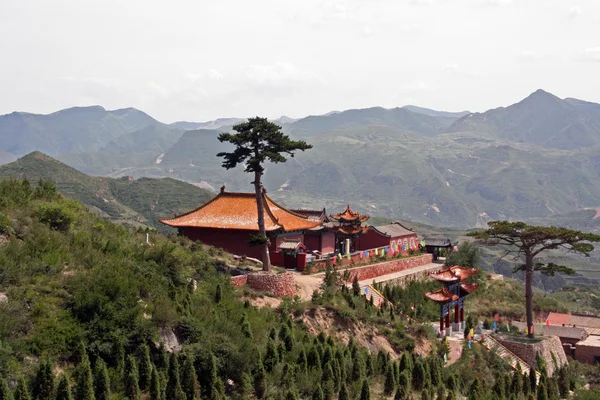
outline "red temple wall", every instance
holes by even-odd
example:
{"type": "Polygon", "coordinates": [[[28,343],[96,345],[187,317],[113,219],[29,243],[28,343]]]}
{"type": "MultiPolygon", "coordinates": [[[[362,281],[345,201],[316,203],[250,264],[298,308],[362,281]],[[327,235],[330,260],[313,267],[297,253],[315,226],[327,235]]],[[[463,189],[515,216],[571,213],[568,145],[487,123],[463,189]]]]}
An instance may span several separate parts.
{"type": "Polygon", "coordinates": [[[307,250],[312,251],[316,250],[321,251],[321,235],[319,234],[306,234],[304,237],[304,245],[306,246],[307,250]]]}
{"type": "Polygon", "coordinates": [[[364,250],[376,248],[380,247],[389,246],[390,242],[389,238],[385,236],[380,234],[376,230],[371,229],[366,233],[359,236],[355,239],[356,250],[364,250]]]}
{"type": "Polygon", "coordinates": [[[259,259],[263,258],[259,247],[248,247],[248,241],[250,238],[251,231],[243,230],[217,229],[187,227],[182,229],[182,234],[194,241],[198,240],[205,244],[224,249],[227,252],[238,255],[244,255],[259,259]]]}
{"type": "Polygon", "coordinates": [[[322,254],[326,254],[333,253],[335,250],[335,234],[332,232],[325,232],[322,236],[321,248],[320,250],[322,254]]]}

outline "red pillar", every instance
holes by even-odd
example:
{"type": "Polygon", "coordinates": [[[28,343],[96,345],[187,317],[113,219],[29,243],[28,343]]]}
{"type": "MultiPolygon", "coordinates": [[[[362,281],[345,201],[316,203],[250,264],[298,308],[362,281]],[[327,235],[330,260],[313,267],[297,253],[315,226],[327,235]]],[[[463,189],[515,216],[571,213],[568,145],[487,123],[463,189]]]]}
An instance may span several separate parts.
{"type": "Polygon", "coordinates": [[[460,321],[461,323],[464,322],[464,305],[460,307],[460,321]]]}
{"type": "Polygon", "coordinates": [[[440,331],[443,336],[444,333],[444,318],[442,314],[440,317],[440,331]]]}
{"type": "Polygon", "coordinates": [[[459,319],[460,316],[459,315],[460,311],[459,310],[460,308],[458,304],[455,305],[454,316],[454,323],[457,324],[460,322],[459,319]]]}
{"type": "Polygon", "coordinates": [[[450,328],[450,309],[449,309],[445,319],[446,319],[446,328],[450,328]]]}

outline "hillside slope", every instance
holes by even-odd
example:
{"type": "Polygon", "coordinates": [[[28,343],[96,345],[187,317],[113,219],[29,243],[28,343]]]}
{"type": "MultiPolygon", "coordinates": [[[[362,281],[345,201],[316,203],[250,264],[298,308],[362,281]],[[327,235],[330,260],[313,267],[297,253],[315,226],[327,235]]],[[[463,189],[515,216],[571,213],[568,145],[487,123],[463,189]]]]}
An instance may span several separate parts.
{"type": "Polygon", "coordinates": [[[12,163],[0,167],[0,177],[23,178],[27,179],[31,182],[36,182],[42,179],[52,181],[61,193],[101,212],[101,214],[113,220],[146,225],[161,229],[165,228],[157,221],[161,218],[169,217],[176,213],[180,213],[191,209],[211,198],[212,193],[181,181],[167,178],[163,179],[141,179],[132,181],[127,177],[118,179],[88,176],[40,152],[33,152],[12,163]]]}

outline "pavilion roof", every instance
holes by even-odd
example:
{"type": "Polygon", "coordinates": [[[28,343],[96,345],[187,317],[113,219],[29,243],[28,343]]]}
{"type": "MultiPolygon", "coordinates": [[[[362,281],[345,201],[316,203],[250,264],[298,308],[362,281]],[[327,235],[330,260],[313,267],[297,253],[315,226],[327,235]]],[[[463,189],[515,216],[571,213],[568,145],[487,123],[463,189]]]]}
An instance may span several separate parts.
{"type": "Polygon", "coordinates": [[[476,290],[478,288],[479,284],[475,283],[471,283],[461,282],[460,286],[461,290],[465,292],[466,294],[470,294],[476,290]]]}
{"type": "Polygon", "coordinates": [[[430,275],[432,278],[441,282],[453,282],[462,281],[478,273],[478,268],[470,268],[459,266],[452,266],[436,273],[431,273],[430,275]]]}
{"type": "Polygon", "coordinates": [[[308,220],[312,221],[329,222],[329,218],[327,216],[325,208],[319,210],[307,209],[301,208],[303,209],[290,209],[290,211],[303,216],[307,218],[308,220]]]}
{"type": "Polygon", "coordinates": [[[445,288],[431,292],[425,293],[425,297],[436,302],[440,303],[444,303],[456,300],[460,297],[452,293],[445,288]]]}
{"type": "Polygon", "coordinates": [[[370,217],[366,215],[362,215],[357,212],[352,211],[349,204],[348,204],[347,208],[344,212],[337,214],[331,214],[330,217],[335,220],[338,221],[349,221],[347,222],[356,221],[363,222],[367,221],[370,217]]]}
{"type": "Polygon", "coordinates": [[[373,226],[374,229],[382,234],[391,238],[395,238],[404,236],[415,235],[416,233],[403,225],[399,222],[394,222],[394,223],[383,225],[373,226]]]}
{"type": "MultiPolygon", "coordinates": [[[[223,187],[218,195],[195,209],[170,219],[162,219],[160,222],[166,225],[176,227],[191,227],[258,231],[258,215],[256,198],[254,193],[226,192],[223,187]]],[[[321,223],[317,221],[311,221],[306,217],[289,210],[275,202],[266,195],[266,191],[263,190],[263,197],[265,228],[267,232],[279,230],[288,231],[304,230],[318,227],[321,223]]]]}
{"type": "Polygon", "coordinates": [[[358,235],[363,234],[368,232],[371,227],[349,226],[335,226],[329,230],[336,232],[337,233],[348,235],[358,235]]]}

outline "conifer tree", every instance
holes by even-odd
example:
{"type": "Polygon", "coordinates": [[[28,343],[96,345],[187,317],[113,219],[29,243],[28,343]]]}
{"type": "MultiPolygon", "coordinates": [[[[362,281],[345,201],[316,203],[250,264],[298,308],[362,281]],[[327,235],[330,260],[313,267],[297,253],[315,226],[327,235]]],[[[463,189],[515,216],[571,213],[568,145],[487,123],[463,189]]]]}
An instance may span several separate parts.
{"type": "Polygon", "coordinates": [[[50,362],[46,360],[42,360],[39,365],[34,378],[33,383],[32,397],[37,400],[38,399],[49,399],[53,397],[54,389],[54,375],[52,371],[52,366],[50,362]]]}
{"type": "Polygon", "coordinates": [[[529,395],[531,390],[527,373],[526,373],[522,375],[522,385],[524,398],[527,399],[529,395]]]}
{"type": "Polygon", "coordinates": [[[537,400],[549,400],[547,395],[547,391],[546,386],[542,383],[538,386],[537,391],[537,400]]]}
{"type": "MultiPolygon", "coordinates": [[[[452,373],[448,376],[447,383],[447,387],[449,391],[453,392],[457,390],[458,388],[458,381],[457,376],[453,373],[452,373]]],[[[503,386],[503,381],[501,381],[501,382],[503,386]]]]}
{"type": "Polygon", "coordinates": [[[254,389],[256,397],[260,399],[264,398],[266,388],[265,383],[265,370],[262,362],[259,357],[258,363],[255,369],[254,376],[254,389]]]}
{"type": "Polygon", "coordinates": [[[353,279],[352,286],[353,295],[355,296],[359,296],[361,294],[360,287],[358,279],[358,275],[355,275],[353,279]]]}
{"type": "Polygon", "coordinates": [[[351,379],[354,381],[360,381],[364,378],[365,374],[365,363],[363,358],[360,352],[356,352],[354,357],[353,360],[353,364],[352,368],[351,379]]]}
{"type": "Polygon", "coordinates": [[[441,360],[437,357],[434,356],[430,357],[429,366],[432,386],[436,387],[440,386],[443,382],[443,373],[442,369],[441,360]]]}
{"type": "Polygon", "coordinates": [[[426,381],[429,377],[425,375],[429,375],[425,368],[424,363],[419,359],[417,359],[414,364],[414,367],[412,375],[412,384],[414,388],[419,391],[423,389],[426,381]]]}
{"type": "Polygon", "coordinates": [[[324,396],[323,391],[320,384],[317,384],[317,385],[314,392],[313,391],[312,400],[324,400],[324,396]]]}
{"type": "Polygon", "coordinates": [[[247,316],[244,312],[241,319],[241,325],[242,331],[247,338],[252,339],[253,339],[253,336],[250,324],[247,316]]]}
{"type": "Polygon", "coordinates": [[[129,400],[140,400],[140,390],[138,382],[138,376],[135,371],[131,371],[127,373],[125,381],[125,393],[129,400]]]}
{"type": "Polygon", "coordinates": [[[307,371],[307,367],[308,363],[306,354],[304,349],[302,349],[299,354],[296,363],[299,367],[301,372],[306,373],[307,371]]]}
{"type": "Polygon", "coordinates": [[[95,396],[96,400],[110,400],[111,398],[110,381],[106,365],[107,364],[99,356],[94,367],[94,388],[95,396]]]}
{"type": "Polygon", "coordinates": [[[307,358],[307,362],[309,369],[311,369],[315,368],[320,369],[321,363],[321,359],[318,350],[317,346],[312,346],[308,353],[307,358]]]}
{"type": "Polygon", "coordinates": [[[158,370],[164,373],[168,370],[169,362],[169,356],[164,346],[164,342],[160,342],[160,343],[156,356],[156,360],[155,365],[158,370]]]}
{"type": "Polygon", "coordinates": [[[396,385],[394,370],[394,369],[393,365],[388,365],[388,366],[385,377],[384,390],[384,394],[388,396],[392,395],[394,392],[396,385]]]}
{"type": "Polygon", "coordinates": [[[445,400],[456,400],[456,395],[454,391],[449,391],[447,395],[445,400]]]}
{"type": "Polygon", "coordinates": [[[0,378],[0,400],[13,400],[13,397],[6,380],[2,378],[0,378]]]}
{"type": "Polygon", "coordinates": [[[92,371],[90,365],[90,363],[86,355],[81,362],[78,367],[78,375],[76,391],[76,398],[79,400],[95,400],[92,371]]]}
{"type": "Polygon", "coordinates": [[[569,375],[568,371],[567,366],[564,366],[558,370],[558,385],[559,393],[562,398],[566,398],[568,396],[569,392],[569,375]]]}
{"type": "Polygon", "coordinates": [[[20,376],[17,381],[17,386],[14,393],[14,400],[32,400],[27,384],[23,376],[20,376]]]}
{"type": "Polygon", "coordinates": [[[494,394],[496,399],[502,400],[506,398],[506,394],[505,389],[504,380],[502,376],[498,376],[492,390],[494,394]]]}
{"type": "Polygon", "coordinates": [[[248,374],[244,372],[242,375],[242,379],[241,390],[242,398],[248,398],[250,397],[253,390],[253,381],[252,377],[248,374]]]}
{"type": "Polygon", "coordinates": [[[232,127],[238,133],[221,133],[217,139],[221,142],[228,142],[234,145],[235,149],[231,152],[221,152],[216,155],[224,158],[222,166],[227,169],[235,168],[239,164],[245,164],[245,172],[254,174],[255,195],[257,204],[258,224],[259,231],[257,235],[251,238],[250,244],[260,246],[262,251],[263,270],[270,271],[271,267],[269,255],[269,246],[270,242],[266,234],[264,216],[264,209],[261,179],[265,169],[264,164],[268,161],[272,163],[286,162],[285,154],[293,156],[295,151],[299,150],[303,151],[313,147],[304,141],[294,141],[281,132],[281,127],[270,122],[265,118],[256,117],[232,127]]]}
{"type": "Polygon", "coordinates": [[[362,385],[360,393],[360,400],[370,400],[370,390],[369,383],[367,379],[365,379],[362,381],[362,385]]]}
{"type": "Polygon", "coordinates": [[[400,371],[402,372],[406,370],[407,371],[412,375],[413,365],[412,357],[409,353],[405,351],[402,355],[400,362],[400,371]]]}
{"type": "Polygon", "coordinates": [[[396,391],[395,400],[399,398],[403,400],[408,399],[411,392],[412,382],[412,377],[410,374],[409,370],[405,370],[400,374],[398,382],[398,390],[396,391]]]}
{"type": "Polygon", "coordinates": [[[536,392],[537,380],[536,374],[534,368],[530,368],[530,371],[528,377],[529,378],[528,383],[530,387],[530,393],[534,393],[536,392]]]}
{"type": "Polygon", "coordinates": [[[349,396],[345,381],[344,383],[343,381],[340,386],[340,389],[338,395],[338,400],[349,400],[349,396]]]}
{"type": "Polygon", "coordinates": [[[286,394],[285,400],[299,400],[298,394],[296,390],[290,389],[289,388],[286,394]]]}
{"type": "Polygon", "coordinates": [[[444,387],[441,385],[439,385],[437,391],[437,395],[436,399],[439,400],[445,400],[445,394],[444,387]]]}
{"type": "Polygon", "coordinates": [[[168,378],[166,389],[166,395],[167,399],[171,400],[185,400],[186,398],[185,394],[182,389],[180,379],[179,363],[177,353],[171,353],[169,361],[168,378]]]}
{"type": "Polygon", "coordinates": [[[549,378],[547,381],[547,395],[549,400],[558,400],[560,397],[558,386],[556,382],[555,378],[549,378]]]}
{"type": "Polygon", "coordinates": [[[151,377],[150,386],[149,390],[150,400],[161,400],[161,379],[159,375],[156,367],[153,367],[151,377]]]}
{"type": "Polygon", "coordinates": [[[61,377],[58,384],[56,392],[56,400],[73,400],[73,397],[71,387],[70,380],[66,373],[62,373],[61,377]]]}
{"type": "Polygon", "coordinates": [[[195,400],[199,398],[199,386],[197,378],[196,371],[194,365],[194,357],[189,353],[185,359],[181,378],[182,384],[182,388],[186,396],[187,400],[195,400]]]}
{"type": "Polygon", "coordinates": [[[481,384],[478,378],[476,378],[473,382],[470,388],[469,393],[468,400],[477,400],[481,399],[482,395],[482,391],[481,384]]]}
{"type": "Polygon", "coordinates": [[[139,353],[140,353],[139,376],[139,384],[141,392],[145,392],[149,389],[152,371],[152,363],[150,357],[150,352],[149,347],[145,344],[140,346],[139,353]]]}
{"type": "MultiPolygon", "coordinates": [[[[197,374],[199,378],[199,383],[200,389],[204,397],[210,399],[213,395],[213,390],[216,382],[218,378],[218,374],[217,359],[211,351],[208,355],[208,359],[203,364],[196,364],[196,368],[197,374]]],[[[260,358],[260,354],[258,357],[260,358]]]]}
{"type": "Polygon", "coordinates": [[[265,357],[263,362],[265,370],[269,373],[273,371],[279,360],[278,353],[274,341],[271,339],[268,340],[267,347],[265,357]]]}
{"type": "Polygon", "coordinates": [[[521,369],[519,368],[513,373],[511,389],[512,389],[512,393],[513,393],[517,394],[522,392],[523,389],[522,384],[523,386],[522,378],[521,369]]]}

